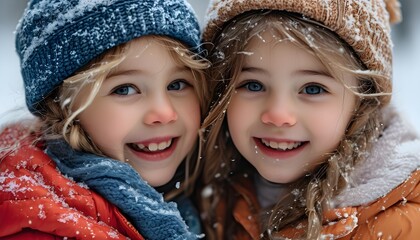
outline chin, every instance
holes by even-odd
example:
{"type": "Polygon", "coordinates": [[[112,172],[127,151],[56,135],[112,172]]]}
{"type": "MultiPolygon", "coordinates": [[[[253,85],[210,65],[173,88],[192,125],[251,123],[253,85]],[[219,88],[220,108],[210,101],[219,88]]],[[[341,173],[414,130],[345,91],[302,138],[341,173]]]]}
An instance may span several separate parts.
{"type": "Polygon", "coordinates": [[[150,180],[146,180],[149,185],[153,187],[159,187],[164,185],[169,182],[170,179],[154,179],[150,180]]]}
{"type": "Polygon", "coordinates": [[[283,174],[278,172],[273,174],[274,173],[263,173],[259,172],[262,177],[268,181],[273,183],[284,184],[290,183],[295,181],[295,180],[299,178],[299,176],[283,174]]]}
{"type": "Polygon", "coordinates": [[[166,184],[171,180],[174,175],[174,173],[172,172],[168,173],[160,172],[154,172],[156,173],[151,173],[144,175],[143,179],[151,186],[154,187],[158,187],[162,186],[166,184]],[[149,176],[151,177],[148,177],[149,176]]]}

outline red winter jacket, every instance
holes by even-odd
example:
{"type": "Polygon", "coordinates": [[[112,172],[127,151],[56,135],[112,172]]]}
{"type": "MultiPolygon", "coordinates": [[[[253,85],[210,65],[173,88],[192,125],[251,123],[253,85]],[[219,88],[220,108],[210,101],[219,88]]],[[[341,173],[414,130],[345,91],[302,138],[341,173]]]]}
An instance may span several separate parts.
{"type": "Polygon", "coordinates": [[[66,237],[70,239],[144,239],[115,206],[97,194],[67,178],[58,171],[54,162],[45,154],[41,148],[31,145],[30,140],[20,141],[15,140],[24,134],[25,130],[14,127],[4,129],[0,136],[0,239],[62,239],[66,237]]]}

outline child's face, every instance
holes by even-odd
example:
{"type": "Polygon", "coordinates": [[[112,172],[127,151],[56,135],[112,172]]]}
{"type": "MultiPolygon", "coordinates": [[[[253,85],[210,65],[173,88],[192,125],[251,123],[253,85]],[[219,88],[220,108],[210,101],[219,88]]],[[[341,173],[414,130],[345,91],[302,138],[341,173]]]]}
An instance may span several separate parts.
{"type": "MultiPolygon", "coordinates": [[[[88,108],[79,115],[80,124],[103,153],[112,158],[122,161],[127,161],[151,186],[160,186],[168,182],[173,176],[177,168],[195,144],[200,123],[200,111],[199,102],[193,86],[195,81],[190,70],[174,61],[167,49],[160,44],[144,37],[133,42],[129,49],[128,56],[104,82],[98,94],[88,108]]],[[[84,101],[88,93],[82,92],[80,99],[84,101]]]]}
{"type": "MultiPolygon", "coordinates": [[[[257,170],[267,180],[278,183],[288,183],[297,179],[313,169],[327,158],[328,154],[334,150],[343,136],[355,106],[356,98],[343,84],[330,76],[325,68],[318,59],[306,51],[287,41],[275,44],[273,38],[267,34],[263,34],[261,39],[256,37],[248,44],[247,51],[254,54],[246,54],[244,65],[235,84],[236,90],[227,109],[227,117],[230,134],[235,145],[239,151],[257,170]]],[[[347,74],[343,74],[344,81],[350,86],[356,86],[356,79],[347,74]]]]}

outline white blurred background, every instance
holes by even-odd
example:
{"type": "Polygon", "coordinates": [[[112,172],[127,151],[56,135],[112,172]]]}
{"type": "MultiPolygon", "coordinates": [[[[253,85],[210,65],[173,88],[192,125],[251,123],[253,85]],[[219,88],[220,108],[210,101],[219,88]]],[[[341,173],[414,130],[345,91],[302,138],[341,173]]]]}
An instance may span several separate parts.
{"type": "MultiPolygon", "coordinates": [[[[420,90],[420,44],[418,43],[420,39],[420,27],[416,26],[420,21],[420,1],[416,0],[401,0],[403,16],[403,22],[393,27],[392,32],[394,44],[394,87],[393,104],[397,105],[416,130],[420,133],[420,90]]],[[[23,86],[19,66],[19,60],[15,52],[14,41],[14,32],[18,21],[27,3],[27,0],[0,0],[0,125],[17,118],[30,116],[26,109],[23,86]]],[[[202,25],[205,11],[209,0],[188,0],[196,10],[198,16],[202,25]]]]}

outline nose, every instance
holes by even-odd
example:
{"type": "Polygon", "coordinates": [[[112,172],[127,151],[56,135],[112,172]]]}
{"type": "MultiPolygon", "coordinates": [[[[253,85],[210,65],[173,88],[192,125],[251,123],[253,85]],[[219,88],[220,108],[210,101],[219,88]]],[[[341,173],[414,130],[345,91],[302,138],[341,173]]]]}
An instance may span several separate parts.
{"type": "Polygon", "coordinates": [[[295,125],[297,121],[296,111],[298,110],[292,103],[292,101],[288,101],[286,97],[274,97],[269,98],[265,106],[266,106],[261,116],[261,121],[265,124],[272,125],[278,127],[289,127],[295,125]]]}
{"type": "Polygon", "coordinates": [[[156,97],[151,99],[146,113],[144,117],[144,120],[145,124],[150,125],[167,124],[176,121],[178,117],[175,109],[172,102],[171,101],[167,96],[158,96],[156,97]]]}

